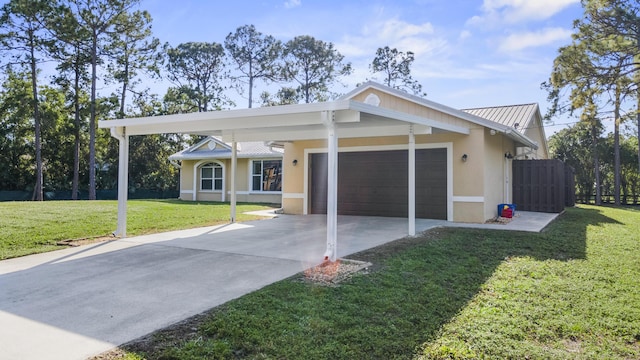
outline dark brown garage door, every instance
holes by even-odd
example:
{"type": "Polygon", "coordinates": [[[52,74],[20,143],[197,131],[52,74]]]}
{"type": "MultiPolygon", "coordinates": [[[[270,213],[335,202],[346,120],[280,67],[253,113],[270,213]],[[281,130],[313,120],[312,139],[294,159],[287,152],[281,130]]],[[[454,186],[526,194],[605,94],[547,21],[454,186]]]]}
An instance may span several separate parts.
{"type": "MultiPolygon", "coordinates": [[[[345,215],[383,216],[392,217],[406,217],[408,213],[408,151],[374,151],[372,152],[346,152],[338,154],[338,214],[345,215]]],[[[447,206],[446,149],[416,149],[416,216],[420,218],[439,219],[447,219],[447,206]]],[[[310,175],[311,214],[326,214],[327,185],[327,153],[311,154],[310,175]]]]}

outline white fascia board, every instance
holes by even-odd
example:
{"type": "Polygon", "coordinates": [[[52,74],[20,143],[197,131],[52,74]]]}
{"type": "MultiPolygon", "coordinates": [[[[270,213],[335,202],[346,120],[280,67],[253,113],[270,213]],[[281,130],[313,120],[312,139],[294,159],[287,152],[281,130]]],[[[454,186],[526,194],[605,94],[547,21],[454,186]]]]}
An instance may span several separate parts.
{"type": "Polygon", "coordinates": [[[154,124],[140,125],[131,125],[127,127],[130,135],[139,135],[159,133],[185,133],[189,134],[202,133],[214,134],[217,131],[243,129],[290,126],[302,126],[319,124],[321,120],[319,114],[312,114],[301,114],[298,116],[279,116],[277,117],[267,116],[260,118],[252,118],[248,119],[238,118],[228,118],[213,120],[201,121],[195,120],[169,123],[163,122],[154,124]]]}
{"type": "Polygon", "coordinates": [[[191,152],[195,151],[201,147],[205,144],[209,142],[214,142],[225,148],[229,150],[231,150],[231,146],[223,142],[212,136],[207,136],[207,137],[200,141],[194,145],[191,146],[184,150],[182,151],[187,152],[191,152]]]}
{"type": "Polygon", "coordinates": [[[364,112],[369,114],[406,122],[440,129],[452,132],[468,135],[471,132],[468,128],[441,122],[431,119],[419,116],[379,107],[355,101],[352,101],[350,108],[357,111],[364,112]]]}
{"type": "MultiPolygon", "coordinates": [[[[416,124],[420,124],[448,131],[469,135],[469,129],[464,127],[457,126],[444,123],[434,120],[414,115],[408,114],[359,102],[352,100],[352,109],[375,115],[387,117],[416,124]]],[[[484,127],[504,133],[508,137],[517,142],[534,149],[538,149],[538,144],[527,137],[515,129],[504,125],[493,122],[477,116],[453,109],[450,109],[456,112],[448,114],[484,127]]],[[[435,108],[433,109],[447,113],[440,109],[435,108]]]]}
{"type": "MultiPolygon", "coordinates": [[[[308,112],[304,113],[291,114],[276,116],[271,115],[259,117],[243,118],[224,118],[212,120],[187,120],[179,122],[170,122],[162,121],[158,123],[152,123],[144,125],[136,124],[127,126],[129,135],[141,135],[159,133],[186,133],[190,134],[205,133],[208,135],[217,135],[216,132],[227,130],[229,131],[245,129],[275,128],[293,126],[299,126],[299,127],[322,124],[322,112],[308,112]]],[[[359,117],[354,114],[338,115],[335,122],[339,123],[350,122],[355,122],[359,121],[359,117]]]]}
{"type": "Polygon", "coordinates": [[[539,126],[541,133],[543,144],[537,144],[543,146],[547,153],[549,152],[548,144],[546,135],[545,130],[543,125],[543,121],[544,121],[540,112],[539,106],[536,103],[536,110],[534,113],[534,122],[535,126],[539,126]],[[539,122],[537,125],[535,120],[539,120],[539,122]]]}
{"type": "Polygon", "coordinates": [[[467,113],[463,111],[414,95],[408,93],[401,90],[396,89],[371,81],[369,81],[358,88],[342,97],[340,99],[350,99],[356,95],[364,91],[368,88],[372,88],[391,95],[398,98],[427,107],[440,112],[478,124],[489,127],[493,122],[487,120],[467,113]]]}
{"type": "Polygon", "coordinates": [[[199,148],[212,139],[214,139],[211,137],[206,137],[197,143],[181,151],[186,152],[191,152],[199,148]]]}
{"type": "MultiPolygon", "coordinates": [[[[220,154],[216,156],[208,155],[202,155],[198,156],[198,153],[191,153],[189,154],[175,154],[170,156],[169,159],[174,160],[208,160],[227,159],[231,159],[231,153],[220,154]]],[[[280,153],[264,154],[242,154],[238,153],[237,159],[281,159],[284,155],[280,153]]]]}
{"type": "MultiPolygon", "coordinates": [[[[295,115],[310,114],[323,111],[328,111],[347,110],[349,106],[349,100],[318,103],[286,105],[245,109],[239,109],[179,114],[109,120],[100,120],[97,127],[106,128],[124,126],[153,126],[165,124],[174,124],[178,123],[183,124],[215,121],[217,128],[228,129],[235,128],[232,126],[239,119],[243,119],[247,122],[253,119],[263,122],[265,117],[277,119],[285,117],[288,115],[295,115]]],[[[279,126],[277,123],[273,126],[279,126]]],[[[298,125],[304,125],[303,122],[298,125]]]]}
{"type": "Polygon", "coordinates": [[[535,150],[539,149],[538,148],[538,144],[530,139],[519,132],[510,128],[506,131],[505,132],[506,136],[517,142],[522,144],[535,150]]]}
{"type": "MultiPolygon", "coordinates": [[[[494,130],[505,133],[514,140],[530,147],[537,147],[537,144],[523,135],[510,135],[509,132],[518,132],[515,129],[465,112],[433,101],[410,94],[403,91],[382,85],[373,81],[369,81],[361,86],[340,98],[340,99],[347,100],[352,98],[356,95],[365,91],[366,89],[371,88],[417,104],[470,122],[494,130]]],[[[371,105],[364,104],[370,107],[371,105]]]]}

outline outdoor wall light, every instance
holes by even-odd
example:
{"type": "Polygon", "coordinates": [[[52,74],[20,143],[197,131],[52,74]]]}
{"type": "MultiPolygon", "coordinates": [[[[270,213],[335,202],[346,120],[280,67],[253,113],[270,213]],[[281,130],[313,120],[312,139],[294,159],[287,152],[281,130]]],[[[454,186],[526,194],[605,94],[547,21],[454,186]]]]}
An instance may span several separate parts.
{"type": "Polygon", "coordinates": [[[466,162],[468,158],[468,156],[466,153],[462,155],[461,160],[464,162],[466,162]]]}
{"type": "Polygon", "coordinates": [[[506,152],[504,156],[505,156],[506,159],[513,159],[513,155],[508,151],[509,152],[506,152]]]}
{"type": "Polygon", "coordinates": [[[296,166],[298,162],[297,158],[296,160],[295,158],[292,163],[294,167],[295,166],[296,166]]]}

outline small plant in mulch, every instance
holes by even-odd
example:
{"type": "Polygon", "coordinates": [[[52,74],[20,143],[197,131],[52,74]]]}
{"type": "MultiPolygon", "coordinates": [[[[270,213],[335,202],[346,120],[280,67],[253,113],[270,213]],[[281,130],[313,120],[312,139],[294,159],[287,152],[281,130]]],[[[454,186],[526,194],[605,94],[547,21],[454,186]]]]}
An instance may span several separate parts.
{"type": "Polygon", "coordinates": [[[510,218],[499,216],[486,221],[487,224],[505,224],[509,223],[515,219],[517,217],[519,217],[519,214],[517,214],[510,218]]]}
{"type": "Polygon", "coordinates": [[[339,259],[334,262],[326,261],[316,266],[304,271],[303,278],[306,281],[323,285],[335,285],[342,281],[349,278],[354,274],[358,272],[364,271],[369,268],[372,264],[368,262],[346,259],[339,259]]]}

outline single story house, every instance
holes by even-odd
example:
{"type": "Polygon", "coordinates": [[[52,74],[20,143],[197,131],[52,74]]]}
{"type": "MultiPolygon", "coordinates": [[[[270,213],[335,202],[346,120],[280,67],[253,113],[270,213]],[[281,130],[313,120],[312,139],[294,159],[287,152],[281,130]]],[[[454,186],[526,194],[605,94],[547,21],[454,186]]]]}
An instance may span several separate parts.
{"type": "MultiPolygon", "coordinates": [[[[232,153],[232,145],[224,142],[219,137],[209,136],[191,147],[170,156],[168,160],[180,167],[180,199],[196,201],[228,201],[230,197],[230,173],[232,153]]],[[[282,202],[282,168],[283,148],[274,144],[268,144],[264,142],[239,142],[237,146],[237,164],[238,168],[236,184],[237,188],[237,200],[243,202],[255,202],[279,204],[282,202]]]]}
{"type": "MultiPolygon", "coordinates": [[[[127,184],[128,135],[175,132],[211,136],[198,147],[173,155],[174,160],[181,159],[181,181],[186,199],[204,199],[206,191],[221,191],[220,200],[228,194],[232,205],[231,220],[235,220],[235,203],[239,197],[266,189],[264,160],[278,161],[274,153],[262,159],[254,154],[243,155],[245,143],[263,142],[264,147],[282,146],[281,168],[270,168],[279,174],[282,207],[285,214],[327,214],[327,259],[335,259],[337,214],[404,217],[408,218],[408,235],[415,235],[415,217],[479,223],[496,216],[496,205],[509,202],[512,197],[511,162],[515,157],[547,159],[548,153],[540,114],[536,104],[497,108],[459,110],[373,82],[367,82],[335,101],[328,102],[101,121],[99,127],[108,128],[120,142],[119,184],[127,184]],[[217,148],[225,157],[199,156],[198,152],[215,152],[217,148]]],[[[126,229],[126,185],[121,192],[119,185],[119,220],[117,234],[124,236],[126,229]]],[[[269,196],[278,192],[268,186],[269,196]]]]}

